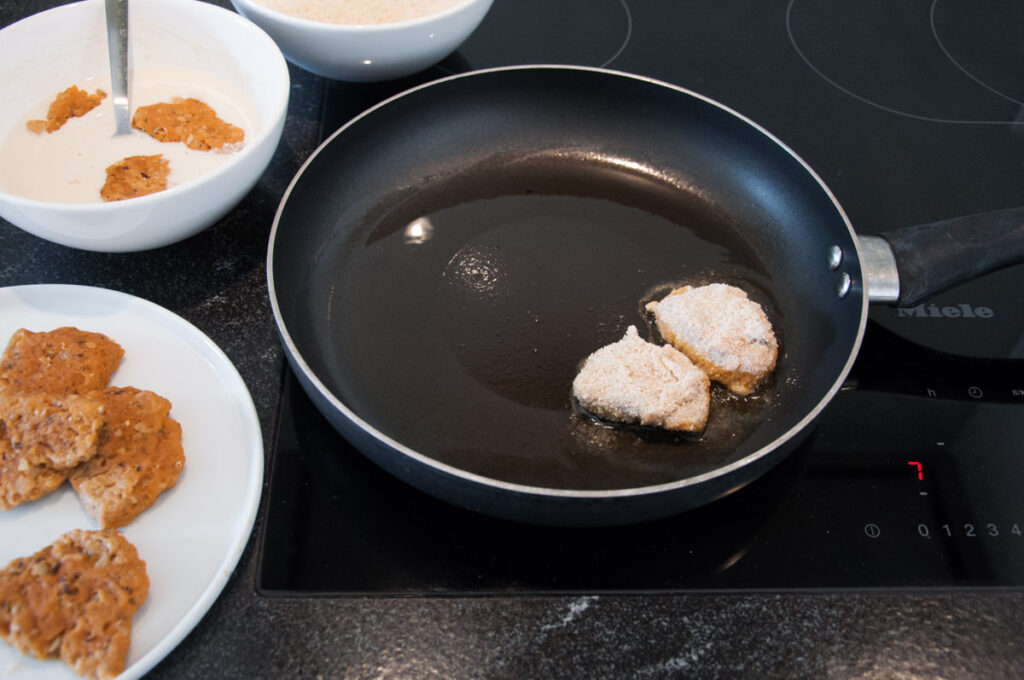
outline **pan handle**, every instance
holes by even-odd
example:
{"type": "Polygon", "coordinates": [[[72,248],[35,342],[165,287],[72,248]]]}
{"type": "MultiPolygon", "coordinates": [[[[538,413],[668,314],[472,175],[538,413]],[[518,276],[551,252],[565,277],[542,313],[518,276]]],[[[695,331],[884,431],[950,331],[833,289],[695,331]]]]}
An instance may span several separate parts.
{"type": "Polygon", "coordinates": [[[873,302],[886,302],[900,306],[914,306],[922,300],[953,286],[1005,267],[1024,262],[1024,206],[955,218],[883,233],[879,237],[861,236],[860,241],[865,252],[865,275],[869,299],[873,302]],[[895,283],[890,279],[894,273],[898,277],[895,283]]]}

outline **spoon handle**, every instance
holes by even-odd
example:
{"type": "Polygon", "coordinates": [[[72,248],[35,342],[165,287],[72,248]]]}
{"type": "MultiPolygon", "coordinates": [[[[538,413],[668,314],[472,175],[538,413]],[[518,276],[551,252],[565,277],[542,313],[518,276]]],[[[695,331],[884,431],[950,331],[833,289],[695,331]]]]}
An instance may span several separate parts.
{"type": "Polygon", "coordinates": [[[128,48],[128,0],[105,0],[106,24],[111,75],[116,134],[131,134],[127,76],[128,48]]]}

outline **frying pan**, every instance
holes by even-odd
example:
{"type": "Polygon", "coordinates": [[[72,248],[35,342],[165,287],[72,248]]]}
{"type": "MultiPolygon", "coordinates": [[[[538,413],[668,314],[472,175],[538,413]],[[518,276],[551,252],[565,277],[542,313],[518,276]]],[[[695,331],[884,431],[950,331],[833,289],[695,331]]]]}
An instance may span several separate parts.
{"type": "Polygon", "coordinates": [[[969,277],[1022,260],[1023,221],[1017,210],[875,236],[857,236],[834,196],[810,167],[762,127],[714,101],[672,85],[605,69],[533,66],[480,71],[435,81],[384,101],[339,129],[305,163],[287,190],[275,218],[268,251],[268,291],[288,360],[313,403],[345,438],[382,468],[429,494],[474,511],[517,521],[572,526],[624,524],[670,515],[715,500],[757,478],[794,449],[841,386],[862,344],[869,299],[906,304],[969,277]],[[635,325],[646,339],[661,342],[643,307],[678,285],[712,281],[737,284],[765,308],[780,339],[780,360],[768,385],[740,400],[715,387],[707,429],[698,437],[603,423],[581,412],[571,397],[571,382],[583,358],[635,325]]]}

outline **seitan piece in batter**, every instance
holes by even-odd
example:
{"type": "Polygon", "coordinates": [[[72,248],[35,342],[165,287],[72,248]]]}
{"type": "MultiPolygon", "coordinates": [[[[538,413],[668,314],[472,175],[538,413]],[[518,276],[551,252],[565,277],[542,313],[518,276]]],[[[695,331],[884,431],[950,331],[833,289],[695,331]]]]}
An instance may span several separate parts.
{"type": "Polygon", "coordinates": [[[31,120],[26,123],[28,130],[37,134],[44,132],[51,133],[61,128],[70,118],[83,116],[97,106],[107,96],[103,90],[97,90],[92,95],[74,85],[72,85],[58,94],[48,108],[46,120],[31,120]]]}
{"type": "Polygon", "coordinates": [[[582,407],[594,415],[614,421],[688,432],[698,432],[704,429],[709,415],[710,398],[708,377],[683,354],[669,346],[652,344],[640,338],[635,327],[630,325],[622,339],[599,349],[586,358],[573,383],[573,393],[582,407]]]}
{"type": "Polygon", "coordinates": [[[234,150],[244,141],[244,132],[241,128],[221,120],[210,106],[197,99],[177,97],[170,101],[138,107],[132,119],[132,127],[143,131],[161,142],[181,142],[192,149],[203,151],[216,150],[234,150]]]}
{"type": "Polygon", "coordinates": [[[33,555],[13,560],[0,573],[0,637],[23,654],[42,660],[59,659],[82,677],[104,679],[114,678],[122,672],[130,643],[133,617],[148,596],[149,584],[145,563],[140,559],[134,546],[116,530],[91,531],[72,530],[33,555]]]}
{"type": "Polygon", "coordinates": [[[127,157],[107,167],[105,181],[100,190],[102,201],[109,202],[133,198],[167,190],[170,168],[169,161],[160,154],[147,156],[139,155],[127,157]]]}
{"type": "Polygon", "coordinates": [[[105,335],[62,326],[51,331],[36,332],[20,329],[13,334],[4,353],[0,358],[0,392],[11,394],[25,394],[45,393],[58,394],[79,393],[105,388],[124,353],[123,348],[105,335]]]}
{"type": "Polygon", "coordinates": [[[654,314],[656,325],[663,339],[685,354],[713,380],[719,382],[738,395],[748,395],[774,371],[778,353],[778,343],[770,322],[761,306],[749,298],[742,289],[726,284],[716,283],[698,287],[687,286],[674,290],[661,301],[648,304],[646,309],[654,314]]]}
{"type": "Polygon", "coordinates": [[[174,486],[184,465],[180,424],[169,416],[172,403],[152,392],[131,387],[111,387],[100,392],[90,393],[90,397],[104,403],[106,424],[100,436],[97,455],[70,472],[69,480],[78,494],[85,509],[104,528],[120,527],[128,524],[153,503],[161,492],[174,486]]]}

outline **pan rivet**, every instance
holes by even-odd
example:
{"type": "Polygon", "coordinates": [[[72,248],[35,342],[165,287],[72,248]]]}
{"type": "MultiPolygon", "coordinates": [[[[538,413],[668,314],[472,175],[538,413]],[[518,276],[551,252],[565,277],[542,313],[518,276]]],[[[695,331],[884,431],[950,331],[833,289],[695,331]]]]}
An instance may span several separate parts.
{"type": "Polygon", "coordinates": [[[852,286],[852,280],[849,274],[844,271],[841,275],[837,290],[838,294],[840,298],[845,298],[850,291],[852,286]]]}
{"type": "Polygon", "coordinates": [[[831,270],[837,270],[843,261],[843,251],[838,245],[834,245],[829,249],[828,256],[828,265],[831,270]]]}

